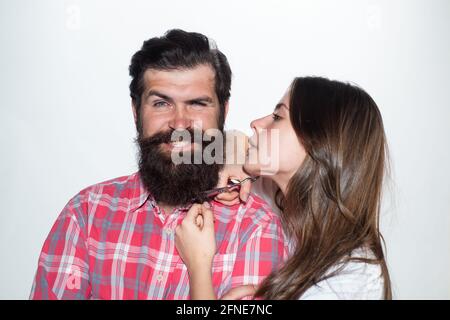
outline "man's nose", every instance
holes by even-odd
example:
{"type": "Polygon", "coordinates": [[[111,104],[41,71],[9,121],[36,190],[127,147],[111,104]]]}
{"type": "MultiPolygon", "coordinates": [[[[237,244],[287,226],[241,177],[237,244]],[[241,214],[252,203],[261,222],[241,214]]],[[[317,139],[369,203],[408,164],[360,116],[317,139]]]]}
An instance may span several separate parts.
{"type": "Polygon", "coordinates": [[[184,129],[189,129],[192,125],[192,120],[189,116],[187,112],[182,108],[177,108],[174,112],[173,116],[169,122],[169,126],[170,128],[175,130],[184,129]]]}

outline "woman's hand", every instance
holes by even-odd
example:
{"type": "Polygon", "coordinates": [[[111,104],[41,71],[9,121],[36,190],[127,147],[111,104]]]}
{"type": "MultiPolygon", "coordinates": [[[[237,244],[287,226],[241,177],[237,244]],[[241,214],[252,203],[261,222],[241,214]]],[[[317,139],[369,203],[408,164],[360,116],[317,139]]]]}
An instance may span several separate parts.
{"type": "MultiPolygon", "coordinates": [[[[240,203],[240,201],[246,202],[249,196],[251,188],[251,183],[249,180],[240,185],[240,191],[235,190],[218,194],[214,199],[215,200],[225,205],[230,206],[240,203]]],[[[229,184],[229,180],[234,179],[241,181],[244,179],[250,177],[243,170],[242,165],[232,165],[226,164],[222,170],[219,174],[219,182],[217,187],[225,187],[229,184]]]]}
{"type": "Polygon", "coordinates": [[[256,287],[253,285],[244,285],[232,289],[227,292],[224,296],[222,296],[221,300],[239,300],[245,297],[253,297],[256,292],[256,287]]]}
{"type": "MultiPolygon", "coordinates": [[[[243,167],[245,160],[245,155],[248,148],[248,137],[242,132],[236,130],[226,131],[226,163],[219,174],[219,182],[217,187],[225,187],[229,184],[229,180],[234,179],[241,181],[250,176],[244,172],[243,167]]],[[[221,193],[214,198],[216,201],[229,206],[237,204],[241,201],[246,202],[250,193],[251,186],[251,182],[249,181],[242,184],[239,191],[237,190],[221,193]]]]}
{"type": "Polygon", "coordinates": [[[216,299],[212,281],[212,264],[216,249],[214,226],[214,217],[209,203],[205,202],[203,205],[195,204],[190,209],[180,225],[176,228],[175,241],[176,247],[180,256],[185,264],[188,270],[190,282],[190,293],[191,299],[197,300],[216,299]]]}
{"type": "Polygon", "coordinates": [[[206,202],[202,205],[198,204],[194,204],[190,209],[180,225],[176,228],[175,239],[176,247],[182,259],[189,271],[194,271],[196,267],[202,266],[202,269],[211,269],[212,263],[216,250],[214,227],[214,217],[209,203],[206,202]]]}

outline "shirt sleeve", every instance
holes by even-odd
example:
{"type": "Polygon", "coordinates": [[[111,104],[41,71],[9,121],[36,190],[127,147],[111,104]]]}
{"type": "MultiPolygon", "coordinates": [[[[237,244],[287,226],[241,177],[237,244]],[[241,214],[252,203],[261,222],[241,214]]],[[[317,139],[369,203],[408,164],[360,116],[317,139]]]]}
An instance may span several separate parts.
{"type": "Polygon", "coordinates": [[[341,272],[334,276],[320,282],[306,291],[300,298],[300,300],[378,300],[383,299],[383,280],[381,274],[381,270],[379,266],[362,262],[349,262],[341,272]]]}
{"type": "Polygon", "coordinates": [[[279,218],[273,214],[271,218],[264,221],[253,221],[257,226],[248,238],[244,233],[241,238],[236,256],[234,267],[232,272],[231,289],[243,285],[252,284],[257,285],[274,270],[278,269],[288,256],[288,252],[284,233],[279,218]]]}
{"type": "Polygon", "coordinates": [[[39,257],[38,267],[30,295],[30,299],[44,300],[51,299],[87,299],[90,295],[90,289],[88,261],[88,254],[86,236],[83,230],[84,225],[82,216],[84,204],[80,194],[69,201],[58,217],[45,241],[39,257]]]}

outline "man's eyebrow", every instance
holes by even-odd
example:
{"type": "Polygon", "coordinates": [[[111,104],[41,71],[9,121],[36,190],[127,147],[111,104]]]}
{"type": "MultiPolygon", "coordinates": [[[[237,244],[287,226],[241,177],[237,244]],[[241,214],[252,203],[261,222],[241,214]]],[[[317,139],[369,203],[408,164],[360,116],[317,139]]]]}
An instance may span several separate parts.
{"type": "Polygon", "coordinates": [[[149,91],[146,96],[148,99],[151,96],[156,96],[161,98],[170,102],[173,102],[173,99],[165,94],[162,93],[155,90],[149,90],[149,91]]]}
{"type": "Polygon", "coordinates": [[[289,108],[283,103],[278,103],[275,108],[275,111],[279,110],[281,107],[284,107],[289,110],[289,108]]]}
{"type": "Polygon", "coordinates": [[[213,101],[213,99],[211,97],[207,96],[203,96],[196,98],[187,100],[186,103],[190,104],[199,102],[208,103],[212,103],[213,101]]]}

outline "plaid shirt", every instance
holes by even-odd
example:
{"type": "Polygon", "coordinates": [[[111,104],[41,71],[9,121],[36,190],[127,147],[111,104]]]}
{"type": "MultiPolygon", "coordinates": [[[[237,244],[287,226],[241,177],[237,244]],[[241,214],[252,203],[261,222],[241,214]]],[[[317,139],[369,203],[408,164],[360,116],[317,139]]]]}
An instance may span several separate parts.
{"type": "MultiPolygon", "coordinates": [[[[39,258],[38,267],[30,298],[35,299],[189,299],[189,279],[187,270],[176,249],[174,239],[176,226],[180,223],[189,208],[177,208],[170,214],[165,216],[149,192],[143,187],[139,174],[114,179],[86,188],[70,200],[57,219],[46,240],[39,258]]],[[[216,202],[212,203],[215,221],[217,252],[214,258],[212,272],[215,293],[220,297],[230,289],[243,284],[258,284],[274,269],[279,267],[287,256],[285,238],[279,219],[262,199],[252,195],[245,204],[228,207],[216,202]]]]}

